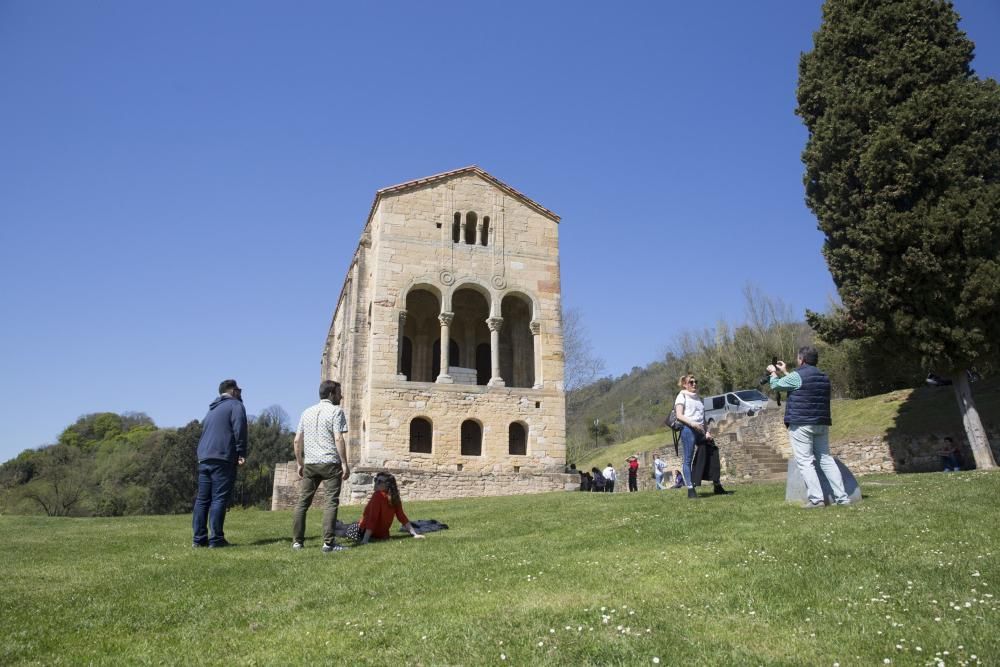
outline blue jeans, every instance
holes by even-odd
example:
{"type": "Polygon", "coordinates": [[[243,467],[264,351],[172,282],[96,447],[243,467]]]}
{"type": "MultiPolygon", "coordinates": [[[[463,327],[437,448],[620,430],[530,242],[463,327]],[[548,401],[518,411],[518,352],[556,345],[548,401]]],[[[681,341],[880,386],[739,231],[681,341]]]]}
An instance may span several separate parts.
{"type": "Polygon", "coordinates": [[[198,544],[219,544],[224,542],[224,523],[229,497],[233,487],[236,475],[236,467],[233,462],[218,460],[207,460],[199,463],[198,472],[198,491],[193,512],[193,541],[198,544]],[[208,537],[208,528],[210,524],[213,536],[208,537]]]}
{"type": "Polygon", "coordinates": [[[835,502],[840,505],[849,502],[840,471],[833,456],[829,452],[829,425],[797,425],[793,424],[788,426],[788,431],[795,461],[806,486],[809,502],[813,504],[825,504],[824,493],[814,463],[818,458],[820,467],[830,486],[835,502]]]}
{"type": "Polygon", "coordinates": [[[681,431],[680,438],[683,448],[682,473],[685,484],[688,488],[693,488],[694,484],[692,477],[692,470],[691,468],[695,450],[696,442],[696,434],[690,427],[686,426],[681,431]]]}

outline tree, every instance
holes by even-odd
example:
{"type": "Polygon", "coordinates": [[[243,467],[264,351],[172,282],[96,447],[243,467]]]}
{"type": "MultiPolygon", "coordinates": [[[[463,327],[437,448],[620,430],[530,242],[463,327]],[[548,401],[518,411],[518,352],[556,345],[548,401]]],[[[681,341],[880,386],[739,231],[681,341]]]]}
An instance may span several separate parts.
{"type": "Polygon", "coordinates": [[[160,432],[150,444],[149,456],[156,461],[155,471],[149,484],[149,492],[146,498],[145,512],[155,514],[185,513],[192,510],[197,484],[197,447],[202,431],[201,425],[196,419],[175,432],[160,432]]]}
{"type": "Polygon", "coordinates": [[[1000,87],[995,80],[978,80],[971,68],[974,45],[957,26],[959,18],[949,2],[938,0],[827,0],[812,51],[801,55],[797,112],[810,132],[804,153],[806,200],[826,237],[823,251],[843,305],[830,315],[807,314],[809,322],[828,343],[856,338],[951,377],[978,468],[996,466],[967,381],[967,368],[995,364],[1000,350],[1000,87]]]}
{"type": "Polygon", "coordinates": [[[58,444],[40,449],[35,458],[35,476],[19,489],[22,497],[35,503],[49,516],[67,516],[75,512],[83,502],[88,488],[88,462],[78,449],[72,445],[58,444]]]}
{"type": "Polygon", "coordinates": [[[577,309],[573,308],[563,311],[562,316],[565,388],[568,392],[577,389],[594,381],[604,371],[604,361],[593,352],[591,345],[582,320],[582,313],[577,309]]]}

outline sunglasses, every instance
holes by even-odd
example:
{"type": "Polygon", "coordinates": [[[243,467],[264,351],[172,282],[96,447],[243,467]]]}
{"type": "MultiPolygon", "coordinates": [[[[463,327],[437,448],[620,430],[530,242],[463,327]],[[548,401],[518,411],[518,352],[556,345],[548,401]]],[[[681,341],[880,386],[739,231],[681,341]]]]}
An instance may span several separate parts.
{"type": "Polygon", "coordinates": [[[688,384],[694,385],[698,384],[698,381],[693,379],[688,381],[688,384]]]}

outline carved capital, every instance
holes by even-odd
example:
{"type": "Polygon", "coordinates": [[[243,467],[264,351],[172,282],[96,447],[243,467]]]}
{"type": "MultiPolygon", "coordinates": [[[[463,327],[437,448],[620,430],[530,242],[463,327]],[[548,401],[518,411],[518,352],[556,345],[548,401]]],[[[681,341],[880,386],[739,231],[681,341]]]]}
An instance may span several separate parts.
{"type": "Polygon", "coordinates": [[[500,332],[503,324],[503,317],[491,317],[486,320],[488,327],[491,332],[500,332]]]}
{"type": "Polygon", "coordinates": [[[539,335],[541,327],[541,322],[537,320],[534,320],[529,323],[530,329],[533,335],[539,335]]]}
{"type": "Polygon", "coordinates": [[[442,326],[450,326],[454,319],[454,312],[440,312],[438,319],[442,326]]]}

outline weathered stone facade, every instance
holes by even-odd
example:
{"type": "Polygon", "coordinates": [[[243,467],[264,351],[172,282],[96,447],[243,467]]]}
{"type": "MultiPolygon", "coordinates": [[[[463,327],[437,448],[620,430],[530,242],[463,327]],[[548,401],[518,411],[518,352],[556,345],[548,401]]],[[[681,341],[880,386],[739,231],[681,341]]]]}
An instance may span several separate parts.
{"type": "MultiPolygon", "coordinates": [[[[562,490],[571,479],[562,474],[565,461],[565,408],[558,235],[559,217],[478,168],[470,167],[386,188],[377,193],[336,306],[322,355],[321,378],[342,382],[349,425],[349,460],[355,471],[343,502],[360,502],[371,487],[367,470],[391,469],[408,497],[448,497],[562,490]]],[[[290,480],[278,470],[272,507],[288,507],[290,480]]]]}

